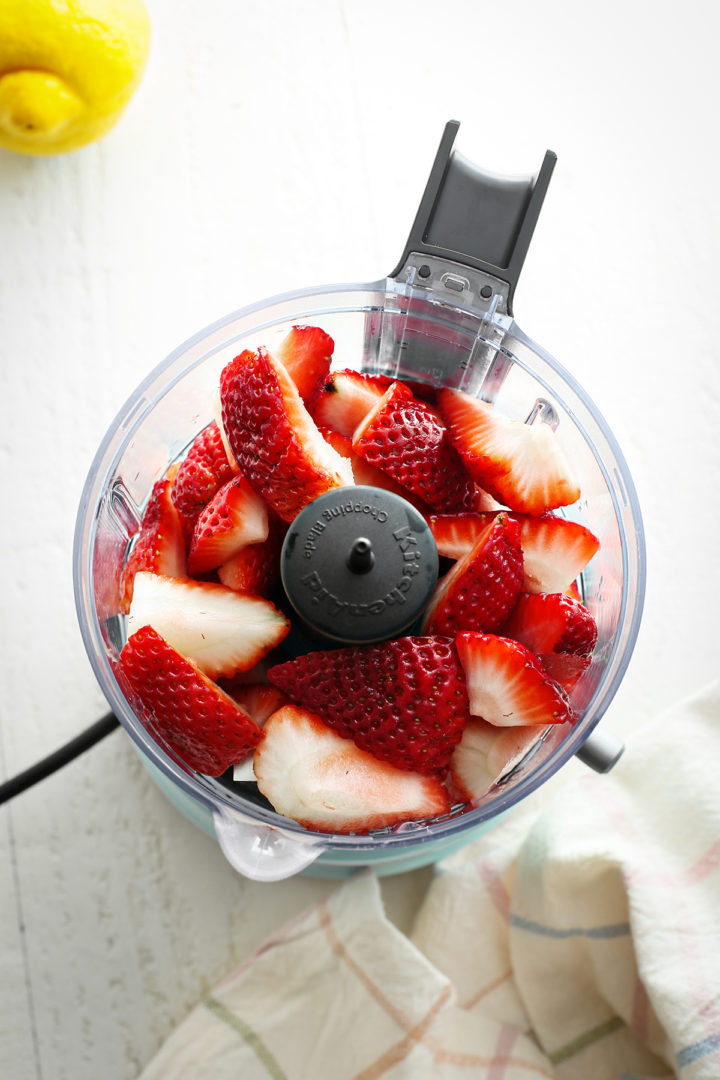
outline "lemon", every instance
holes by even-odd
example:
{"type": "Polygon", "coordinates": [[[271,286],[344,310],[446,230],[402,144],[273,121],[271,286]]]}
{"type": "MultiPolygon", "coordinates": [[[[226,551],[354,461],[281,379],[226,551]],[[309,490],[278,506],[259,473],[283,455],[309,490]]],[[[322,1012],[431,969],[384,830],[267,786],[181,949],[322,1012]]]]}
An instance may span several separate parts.
{"type": "Polygon", "coordinates": [[[118,120],[141,79],[149,50],[150,20],[143,0],[0,0],[0,146],[19,153],[47,155],[72,151],[104,135],[118,120]]]}

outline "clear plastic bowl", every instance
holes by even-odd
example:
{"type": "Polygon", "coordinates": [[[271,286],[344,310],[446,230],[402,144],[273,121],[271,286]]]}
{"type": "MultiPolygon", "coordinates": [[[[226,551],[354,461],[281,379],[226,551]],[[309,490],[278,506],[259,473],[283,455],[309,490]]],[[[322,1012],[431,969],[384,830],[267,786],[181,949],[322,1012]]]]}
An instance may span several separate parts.
{"type": "Polygon", "coordinates": [[[305,869],[321,876],[337,876],[366,865],[387,874],[429,863],[472,839],[556,772],[582,745],[606,711],[625,672],[636,639],[644,596],[645,554],[640,509],[627,466],[607,424],[572,376],[519,330],[511,317],[450,305],[431,294],[385,278],[381,282],[306,290],[267,300],[226,317],[182,345],[148,376],[121,409],[97,452],[83,492],[77,520],[74,556],[74,584],[80,628],[90,660],[103,692],[160,786],[187,816],[216,836],[228,860],[242,873],[257,880],[279,880],[305,869]],[[278,344],[292,324],[319,324],[336,340],[333,367],[378,372],[460,388],[493,400],[504,414],[525,421],[541,401],[544,418],[557,421],[556,434],[583,490],[578,503],[558,512],[588,527],[600,539],[600,549],[581,576],[582,596],[598,625],[598,641],[591,664],[570,695],[580,721],[552,730],[515,769],[476,805],[431,822],[414,823],[364,836],[314,834],[218,781],[187,770],[156,741],[138,719],[116,681],[115,666],[126,635],[125,619],[119,612],[119,586],[124,563],[153,484],[213,418],[213,401],[222,367],[244,348],[278,344]]]}

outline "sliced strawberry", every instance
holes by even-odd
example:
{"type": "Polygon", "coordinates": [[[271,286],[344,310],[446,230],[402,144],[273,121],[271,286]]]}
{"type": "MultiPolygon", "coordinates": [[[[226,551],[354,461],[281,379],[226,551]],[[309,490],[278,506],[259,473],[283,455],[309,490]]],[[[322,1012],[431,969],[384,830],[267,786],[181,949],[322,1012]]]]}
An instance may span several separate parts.
{"type": "Polygon", "coordinates": [[[290,699],[279,689],[267,683],[253,683],[242,685],[237,685],[227,691],[230,697],[245,710],[258,727],[262,728],[270,716],[279,709],[286,705],[290,704],[290,699]]]}
{"type": "Polygon", "coordinates": [[[525,424],[502,415],[489,404],[463,392],[445,388],[438,393],[438,405],[445,419],[453,441],[469,472],[480,486],[513,510],[537,515],[556,507],[571,504],[579,498],[580,490],[572,475],[553,430],[546,423],[525,424]]]}
{"type": "Polygon", "coordinates": [[[220,488],[232,479],[234,472],[228,458],[218,425],[213,421],[194,440],[179,468],[172,490],[172,498],[180,517],[185,536],[189,538],[199,514],[220,488]]]}
{"type": "Polygon", "coordinates": [[[119,668],[135,699],[138,716],[191,768],[210,776],[218,776],[257,745],[262,737],[261,732],[243,709],[239,706],[192,663],[181,655],[149,626],[143,626],[131,635],[120,655],[119,668]]]}
{"type": "MultiPolygon", "coordinates": [[[[599,542],[592,532],[584,526],[549,513],[539,517],[514,513],[509,515],[520,524],[524,564],[523,592],[567,592],[579,599],[579,590],[572,591],[575,580],[599,548],[599,542]]],[[[468,553],[491,516],[487,513],[431,515],[428,519],[440,555],[458,559],[468,553]]]]}
{"type": "Polygon", "coordinates": [[[401,638],[378,645],[314,652],[269,669],[268,679],[295,701],[316,713],[343,738],[353,738],[358,746],[398,768],[430,773],[443,770],[468,718],[464,676],[451,639],[434,636],[401,638]]]}
{"type": "Polygon", "coordinates": [[[471,802],[481,798],[504,776],[512,770],[540,740],[549,727],[536,725],[500,728],[481,719],[472,717],[452,755],[449,772],[449,785],[453,793],[459,800],[471,802]]]}
{"type": "Polygon", "coordinates": [[[578,523],[550,514],[537,517],[517,514],[513,515],[520,524],[525,571],[523,591],[531,593],[551,593],[567,591],[600,547],[599,540],[590,530],[578,523]]]}
{"type": "Polygon", "coordinates": [[[352,439],[354,451],[372,465],[389,474],[393,479],[436,510],[449,512],[467,509],[472,505],[476,490],[433,407],[415,398],[407,387],[397,381],[391,385],[383,396],[356,429],[352,439]]]}
{"type": "Polygon", "coordinates": [[[488,523],[496,516],[494,512],[474,512],[455,514],[433,514],[428,517],[428,523],[436,543],[439,555],[458,560],[467,555],[488,523]]]}
{"type": "Polygon", "coordinates": [[[392,382],[388,377],[377,375],[370,375],[347,369],[331,373],[321,390],[311,413],[319,427],[331,429],[343,435],[352,437],[356,428],[383,395],[392,382]]]}
{"type": "Polygon", "coordinates": [[[454,636],[459,630],[495,631],[506,621],[518,598],[523,580],[523,563],[519,526],[503,512],[496,516],[492,515],[470,549],[437,584],[424,617],[423,632],[454,636]]]}
{"type": "Polygon", "coordinates": [[[274,713],[265,724],[263,741],[254,756],[254,770],[260,790],[280,814],[292,818],[309,830],[339,833],[364,833],[413,820],[433,818],[449,812],[448,794],[437,779],[400,770],[374,757],[332,731],[313,713],[291,705],[274,713]]]}
{"type": "Polygon", "coordinates": [[[320,429],[323,436],[342,456],[347,458],[350,462],[356,484],[376,487],[393,493],[403,498],[416,508],[424,517],[431,513],[426,503],[394,480],[386,473],[372,465],[354,452],[351,437],[342,435],[330,429],[320,429]]]}
{"type": "Polygon", "coordinates": [[[150,625],[184,656],[193,661],[209,678],[228,677],[252,667],[287,635],[290,623],[271,603],[260,598],[237,593],[223,585],[144,573],[136,576],[134,596],[129,615],[128,629],[131,634],[142,626],[150,625]]]}
{"type": "Polygon", "coordinates": [[[520,726],[561,723],[572,720],[572,713],[567,696],[563,689],[546,675],[541,665],[534,655],[520,643],[505,637],[463,631],[456,639],[456,647],[466,677],[471,714],[498,726],[520,726]]]}
{"type": "Polygon", "coordinates": [[[126,615],[130,609],[136,574],[142,570],[174,577],[184,576],[186,571],[185,542],[179,517],[171,497],[173,480],[168,477],[154,484],[144,515],[139,534],[130,553],[121,579],[120,611],[126,615]]]}
{"type": "Polygon", "coordinates": [[[226,562],[249,544],[259,543],[267,538],[269,526],[267,504],[253,489],[242,474],[236,476],[219,490],[200,514],[193,532],[187,561],[188,573],[194,575],[204,574],[226,562]]]}
{"type": "Polygon", "coordinates": [[[538,654],[537,658],[548,676],[569,692],[575,685],[590,665],[592,657],[574,654],[567,652],[550,652],[538,654]]]}
{"type": "Polygon", "coordinates": [[[255,354],[246,350],[227,365],[221,376],[221,394],[224,426],[234,458],[243,474],[284,520],[290,522],[306,504],[333,488],[353,483],[350,465],[325,442],[307,411],[293,382],[283,365],[261,347],[255,354]]]}
{"type": "Polygon", "coordinates": [[[187,453],[185,460],[196,460],[203,464],[215,475],[220,487],[233,478],[234,471],[222,438],[222,433],[217,423],[213,420],[196,438],[187,453]]]}
{"type": "Polygon", "coordinates": [[[268,536],[264,541],[247,545],[218,568],[218,575],[222,584],[236,591],[266,597],[272,592],[280,577],[280,556],[283,542],[287,529],[287,524],[273,514],[270,514],[268,536]]]}
{"type": "Polygon", "coordinates": [[[563,593],[521,594],[510,618],[503,629],[503,634],[520,642],[537,655],[552,652],[565,652],[588,656],[594,648],[597,640],[597,628],[594,618],[585,606],[563,593]]]}
{"type": "Polygon", "coordinates": [[[320,328],[312,326],[293,326],[281,344],[275,351],[276,358],[282,363],[295,384],[307,408],[311,409],[329,375],[334,345],[333,339],[320,328]]]}
{"type": "Polygon", "coordinates": [[[186,459],[182,464],[172,490],[173,502],[178,512],[185,537],[190,539],[198,517],[204,508],[218,491],[219,487],[217,477],[208,467],[199,461],[186,459]]]}

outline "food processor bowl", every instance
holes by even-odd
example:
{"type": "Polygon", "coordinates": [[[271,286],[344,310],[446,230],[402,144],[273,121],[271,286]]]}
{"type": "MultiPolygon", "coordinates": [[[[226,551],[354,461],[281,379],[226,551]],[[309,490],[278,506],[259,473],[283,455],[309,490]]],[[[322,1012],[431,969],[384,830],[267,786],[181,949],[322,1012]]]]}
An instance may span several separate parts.
{"type": "MultiPolygon", "coordinates": [[[[215,836],[234,868],[254,880],[280,880],[303,870],[321,876],[339,876],[368,865],[379,874],[395,873],[433,862],[474,838],[542,784],[577,752],[601,769],[609,766],[623,748],[611,742],[606,747],[592,734],[616,692],[628,664],[638,632],[644,594],[645,554],[640,508],[627,466],[607,423],[572,375],[521,331],[511,315],[512,282],[504,289],[486,270],[443,258],[416,241],[393,276],[372,283],[335,285],[289,293],[241,309],[195,335],[160,364],[134,392],[117,415],[96,454],[81,499],[75,535],[74,584],[80,628],[92,667],[107,699],[159,786],[187,817],[215,836]],[[196,774],[148,731],[125,696],[117,678],[118,658],[127,636],[126,617],[119,610],[122,571],[153,485],[213,419],[221,369],[243,349],[273,348],[298,324],[320,325],[335,341],[333,366],[458,388],[491,401],[505,415],[522,421],[550,423],[582,489],[580,500],[556,513],[590,528],[601,545],[578,582],[583,601],[597,622],[598,638],[590,665],[569,694],[578,722],[552,727],[514,769],[473,806],[458,806],[440,819],[405,824],[364,835],[315,833],[271,810],[253,784],[196,774]]],[[[582,366],[582,342],[572,363],[582,366]]],[[[527,224],[528,198],[522,206],[527,224]]]]}

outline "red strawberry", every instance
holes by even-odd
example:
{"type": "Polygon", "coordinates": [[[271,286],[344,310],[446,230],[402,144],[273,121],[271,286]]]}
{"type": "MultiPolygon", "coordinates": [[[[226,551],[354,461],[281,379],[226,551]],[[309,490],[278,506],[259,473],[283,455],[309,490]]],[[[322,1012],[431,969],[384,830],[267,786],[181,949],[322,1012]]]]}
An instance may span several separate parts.
{"type": "Polygon", "coordinates": [[[280,362],[261,347],[255,354],[246,350],[227,365],[221,376],[221,395],[224,428],[234,457],[246,478],[286,522],[290,522],[305,505],[334,487],[353,483],[350,466],[323,439],[307,411],[294,384],[280,362]]]}
{"type": "Polygon", "coordinates": [[[406,488],[396,482],[386,473],[367,462],[353,451],[350,437],[342,435],[330,429],[321,429],[323,436],[342,456],[347,458],[350,462],[356,484],[376,487],[396,494],[412,504],[424,516],[429,515],[429,508],[425,503],[406,488]]]}
{"type": "Polygon", "coordinates": [[[185,536],[189,538],[199,514],[220,488],[233,478],[234,472],[227,455],[218,425],[214,421],[200,433],[192,444],[179,468],[172,491],[172,498],[179,515],[185,536]]]}
{"type": "Polygon", "coordinates": [[[219,487],[215,474],[205,465],[198,460],[186,460],[182,464],[175,481],[172,492],[173,502],[178,512],[185,537],[189,540],[198,517],[204,508],[217,492],[219,487]]]}
{"type": "Polygon", "coordinates": [[[215,475],[219,485],[227,483],[233,476],[234,472],[225,447],[220,429],[217,423],[213,420],[196,438],[187,453],[185,460],[196,460],[203,464],[215,475]]]}
{"type": "Polygon", "coordinates": [[[444,769],[468,718],[465,683],[452,640],[435,636],[401,638],[378,645],[314,652],[269,669],[268,679],[304,707],[315,712],[342,737],[354,739],[358,746],[398,768],[430,773],[444,769]]]}
{"type": "MultiPolygon", "coordinates": [[[[508,515],[520,524],[524,564],[523,592],[566,592],[572,589],[572,584],[599,548],[599,541],[590,530],[579,524],[548,513],[540,517],[521,514],[508,515]]],[[[462,514],[432,515],[428,520],[440,554],[457,560],[468,552],[489,520],[488,512],[462,514]]]]}
{"type": "Polygon", "coordinates": [[[306,406],[310,411],[321,390],[323,385],[329,374],[334,345],[333,339],[320,328],[312,326],[293,326],[275,353],[276,357],[282,363],[295,384],[306,406]]]}
{"type": "Polygon", "coordinates": [[[436,514],[428,516],[428,523],[436,543],[439,555],[458,560],[467,555],[476,542],[479,535],[496,516],[495,512],[474,512],[472,513],[446,514],[436,514]]]}
{"type": "Polygon", "coordinates": [[[224,563],[247,545],[261,542],[268,537],[268,511],[265,502],[251,487],[243,475],[237,475],[219,490],[199,515],[193,532],[187,561],[188,573],[194,575],[204,574],[224,563]]]}
{"type": "Polygon", "coordinates": [[[185,543],[179,518],[171,497],[173,482],[168,476],[154,485],[144,514],[139,534],[130,554],[123,572],[121,585],[120,609],[125,615],[129,611],[133,596],[135,576],[140,570],[163,574],[169,577],[184,576],[186,570],[185,543]]]}
{"type": "Polygon", "coordinates": [[[391,384],[392,380],[384,376],[363,374],[349,369],[334,372],[329,376],[321,390],[312,411],[312,415],[319,427],[331,429],[343,435],[351,437],[358,425],[376,404],[391,384]]]}
{"type": "Polygon", "coordinates": [[[525,571],[523,591],[531,593],[550,593],[567,591],[599,548],[599,541],[591,531],[578,523],[549,514],[538,517],[517,514],[513,515],[520,524],[525,571]]]}
{"type": "Polygon", "coordinates": [[[243,685],[239,684],[227,690],[230,697],[245,710],[258,727],[262,728],[270,716],[279,709],[286,705],[290,704],[289,698],[281,691],[275,687],[266,683],[250,683],[243,685]]]}
{"type": "Polygon", "coordinates": [[[218,575],[222,584],[238,592],[249,593],[260,596],[269,596],[280,578],[280,556],[287,525],[278,518],[271,514],[268,535],[264,541],[247,545],[218,568],[218,575]]]}
{"type": "Polygon", "coordinates": [[[263,736],[245,711],[207,677],[191,662],[183,657],[149,626],[143,626],[130,637],[120,655],[119,668],[137,703],[136,708],[139,716],[190,768],[210,776],[218,776],[257,745],[263,736]]]}
{"type": "Polygon", "coordinates": [[[501,728],[473,716],[466,727],[461,740],[454,750],[450,763],[449,785],[458,801],[472,802],[481,798],[504,776],[512,770],[540,740],[549,727],[536,725],[501,728]]]}
{"type": "Polygon", "coordinates": [[[579,602],[562,593],[521,594],[510,618],[503,629],[504,635],[515,639],[532,651],[536,655],[553,652],[565,652],[588,656],[594,648],[597,640],[597,626],[591,613],[579,602]]]}
{"type": "Polygon", "coordinates": [[[437,779],[400,770],[362,750],[351,739],[344,739],[331,730],[312,712],[290,705],[274,713],[268,720],[263,731],[264,737],[254,756],[254,770],[259,789],[271,803],[277,812],[293,819],[311,831],[363,834],[407,821],[434,818],[449,811],[448,793],[437,779]]]}
{"type": "Polygon", "coordinates": [[[454,511],[470,508],[475,496],[475,485],[467,474],[458,455],[451,445],[445,427],[438,419],[432,406],[416,399],[402,383],[396,382],[390,386],[384,395],[356,429],[353,438],[353,449],[369,463],[389,474],[396,481],[437,510],[454,511]]]}
{"type": "Polygon", "coordinates": [[[523,577],[523,559],[520,544],[520,530],[518,524],[503,513],[492,515],[472,547],[437,584],[424,617],[423,632],[454,636],[459,630],[473,630],[493,632],[503,624],[512,610],[520,593],[523,577]]]}
{"type": "Polygon", "coordinates": [[[574,654],[567,652],[550,652],[539,654],[537,658],[548,676],[569,692],[575,685],[590,665],[591,657],[574,654]]]}
{"type": "Polygon", "coordinates": [[[128,621],[129,634],[145,625],[150,625],[184,656],[190,659],[211,678],[228,677],[252,667],[268,652],[283,640],[289,631],[289,622],[270,602],[257,597],[237,593],[223,585],[143,573],[136,576],[135,591],[128,621]]]}
{"type": "Polygon", "coordinates": [[[513,510],[537,515],[553,508],[575,502],[581,495],[553,431],[546,423],[525,424],[502,415],[486,402],[460,391],[445,388],[438,393],[437,400],[453,441],[469,472],[480,486],[513,510]]]}
{"type": "Polygon", "coordinates": [[[520,643],[505,637],[463,631],[456,639],[456,647],[466,677],[471,714],[498,726],[520,726],[561,723],[572,720],[572,714],[566,692],[556,683],[547,677],[540,663],[534,655],[520,643]]]}

